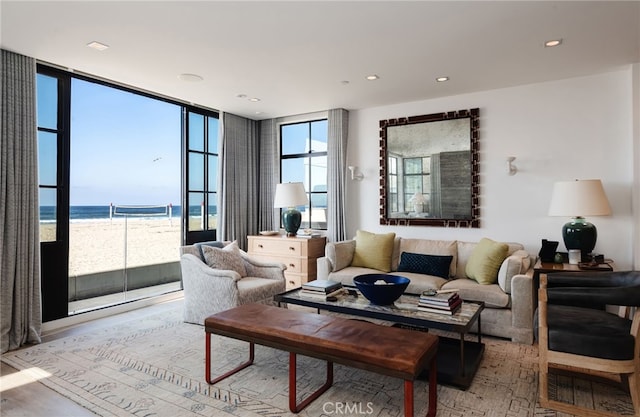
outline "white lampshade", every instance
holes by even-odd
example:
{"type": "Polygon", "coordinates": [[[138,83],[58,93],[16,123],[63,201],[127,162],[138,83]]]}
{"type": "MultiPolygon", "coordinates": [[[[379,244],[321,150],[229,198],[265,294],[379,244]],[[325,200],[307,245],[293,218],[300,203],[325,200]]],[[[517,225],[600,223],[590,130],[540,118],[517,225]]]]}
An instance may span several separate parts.
{"type": "Polygon", "coordinates": [[[549,216],[581,217],[589,216],[603,216],[611,214],[611,209],[600,179],[593,179],[591,180],[580,180],[555,182],[548,213],[549,216]]]}
{"type": "Polygon", "coordinates": [[[274,205],[275,208],[280,208],[301,206],[305,206],[309,203],[308,198],[302,182],[294,182],[290,183],[283,183],[277,184],[275,192],[274,205]]]}

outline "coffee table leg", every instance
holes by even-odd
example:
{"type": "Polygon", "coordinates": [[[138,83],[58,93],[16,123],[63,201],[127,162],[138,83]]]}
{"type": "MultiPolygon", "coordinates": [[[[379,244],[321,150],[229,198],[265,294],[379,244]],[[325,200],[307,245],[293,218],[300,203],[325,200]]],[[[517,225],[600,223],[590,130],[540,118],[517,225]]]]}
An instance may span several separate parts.
{"type": "Polygon", "coordinates": [[[414,391],[413,380],[404,380],[404,417],[413,417],[414,413],[414,400],[413,395],[414,391]]]}
{"type": "Polygon", "coordinates": [[[465,361],[464,348],[465,342],[464,338],[465,334],[461,332],[460,339],[460,357],[461,375],[464,376],[465,374],[465,361]]]}

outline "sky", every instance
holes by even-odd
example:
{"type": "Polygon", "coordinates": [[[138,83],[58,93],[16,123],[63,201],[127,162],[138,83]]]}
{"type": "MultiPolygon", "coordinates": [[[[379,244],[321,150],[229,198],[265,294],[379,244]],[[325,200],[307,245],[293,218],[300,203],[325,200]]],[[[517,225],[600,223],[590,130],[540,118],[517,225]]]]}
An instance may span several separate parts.
{"type": "MultiPolygon", "coordinates": [[[[170,203],[180,206],[181,112],[180,106],[77,79],[72,79],[70,191],[70,205],[165,205],[170,203]]],[[[39,79],[38,110],[39,125],[52,116],[44,113],[53,90],[39,79]]],[[[40,161],[54,158],[43,158],[43,152],[55,153],[55,146],[47,145],[47,141],[40,139],[40,161]]],[[[47,163],[41,163],[41,171],[47,171],[47,163]]],[[[42,201],[41,205],[47,205],[47,201],[42,201]]]]}

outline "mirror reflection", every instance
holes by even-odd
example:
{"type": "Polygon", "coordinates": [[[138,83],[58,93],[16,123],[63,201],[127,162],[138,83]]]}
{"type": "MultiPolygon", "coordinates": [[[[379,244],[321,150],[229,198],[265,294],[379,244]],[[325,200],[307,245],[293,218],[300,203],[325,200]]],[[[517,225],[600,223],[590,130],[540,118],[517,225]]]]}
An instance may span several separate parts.
{"type": "Polygon", "coordinates": [[[385,180],[381,189],[381,224],[399,224],[478,227],[477,186],[477,145],[478,109],[452,112],[381,121],[382,176],[385,180]]]}

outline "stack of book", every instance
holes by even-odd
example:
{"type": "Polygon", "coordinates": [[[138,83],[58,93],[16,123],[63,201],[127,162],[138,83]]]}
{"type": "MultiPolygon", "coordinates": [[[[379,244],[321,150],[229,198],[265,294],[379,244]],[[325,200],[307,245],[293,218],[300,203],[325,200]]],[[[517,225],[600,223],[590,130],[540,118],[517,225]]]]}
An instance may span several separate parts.
{"type": "Polygon", "coordinates": [[[419,310],[442,314],[453,315],[461,308],[462,301],[457,292],[450,292],[446,293],[437,293],[434,295],[428,295],[427,293],[423,293],[419,298],[418,307],[419,310]]]}
{"type": "Polygon", "coordinates": [[[342,284],[338,282],[326,280],[313,280],[315,281],[310,281],[302,285],[300,292],[301,296],[315,297],[317,298],[326,299],[327,297],[336,296],[343,292],[342,284]]]}

